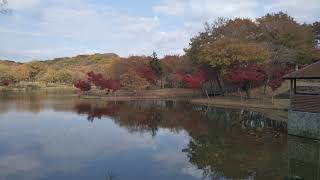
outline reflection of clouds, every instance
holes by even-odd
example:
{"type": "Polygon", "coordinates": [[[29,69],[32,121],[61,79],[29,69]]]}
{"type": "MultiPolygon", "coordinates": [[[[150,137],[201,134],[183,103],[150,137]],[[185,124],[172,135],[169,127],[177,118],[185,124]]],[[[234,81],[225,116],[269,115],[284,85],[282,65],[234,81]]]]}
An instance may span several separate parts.
{"type": "Polygon", "coordinates": [[[178,165],[184,164],[187,160],[185,155],[182,153],[177,151],[173,151],[167,150],[169,151],[160,152],[154,155],[154,159],[157,161],[162,161],[160,162],[165,163],[168,168],[170,167],[174,167],[178,165]]]}
{"type": "Polygon", "coordinates": [[[150,136],[136,136],[128,133],[127,131],[116,126],[110,121],[100,122],[102,121],[93,123],[88,126],[73,127],[69,129],[63,130],[59,130],[54,132],[50,132],[47,137],[47,143],[43,144],[44,152],[51,156],[58,157],[77,158],[81,157],[85,157],[89,158],[98,153],[109,154],[116,152],[128,150],[132,148],[152,148],[154,144],[150,136]]]}
{"type": "Polygon", "coordinates": [[[198,169],[194,166],[188,166],[183,168],[182,167],[182,172],[189,175],[200,179],[201,178],[203,178],[203,170],[200,170],[198,169]]]}
{"type": "Polygon", "coordinates": [[[0,148],[0,160],[4,159],[3,164],[0,163],[0,180],[2,176],[13,177],[12,179],[19,179],[22,175],[25,179],[35,179],[34,177],[41,179],[61,174],[68,176],[74,175],[79,177],[83,174],[97,173],[99,168],[110,168],[118,173],[127,174],[135,173],[142,177],[148,177],[148,173],[144,174],[144,171],[148,171],[152,176],[167,177],[187,177],[187,179],[192,179],[197,178],[191,170],[189,160],[185,153],[180,152],[188,145],[190,138],[186,130],[174,131],[169,128],[158,128],[156,136],[152,137],[148,131],[141,131],[134,133],[130,133],[127,126],[122,127],[116,124],[117,120],[104,117],[96,120],[92,123],[87,121],[87,115],[79,115],[72,112],[52,111],[52,106],[58,103],[54,103],[45,105],[41,112],[36,114],[28,112],[19,112],[13,107],[7,112],[0,115],[0,142],[5,148],[0,148]],[[130,164],[136,164],[137,159],[134,157],[139,157],[138,161],[141,160],[142,164],[137,166],[137,171],[132,172],[130,169],[130,164]],[[30,164],[30,168],[25,168],[25,164],[30,164]],[[139,168],[146,169],[139,173],[139,168]],[[25,178],[25,174],[29,175],[25,178]],[[4,166],[6,162],[8,165],[4,166]]]}
{"type": "Polygon", "coordinates": [[[0,157],[0,170],[7,169],[10,171],[14,172],[15,171],[26,171],[34,169],[39,167],[39,163],[33,159],[31,158],[20,155],[11,155],[4,157],[0,157]]]}
{"type": "Polygon", "coordinates": [[[11,174],[21,173],[28,172],[38,169],[40,167],[40,163],[34,159],[33,159],[30,157],[25,156],[21,155],[8,155],[0,157],[0,176],[3,177],[7,176],[11,174]]]}
{"type": "Polygon", "coordinates": [[[79,171],[91,162],[97,160],[105,160],[115,153],[124,152],[136,149],[152,149],[157,145],[150,135],[146,134],[134,135],[130,134],[127,130],[116,125],[109,119],[104,118],[94,123],[88,123],[85,118],[72,113],[54,113],[51,111],[45,111],[36,115],[29,113],[24,113],[22,118],[21,114],[14,113],[10,113],[0,116],[1,122],[0,133],[1,131],[0,144],[6,144],[7,151],[0,151],[0,156],[1,160],[0,167],[0,175],[21,175],[22,173],[33,174],[37,172],[42,172],[42,174],[48,174],[56,172],[65,172],[67,173],[79,171]],[[17,155],[11,157],[11,151],[14,151],[17,155]],[[35,156],[37,160],[30,158],[35,156]]]}
{"type": "Polygon", "coordinates": [[[173,169],[177,169],[181,170],[182,173],[195,178],[200,179],[203,177],[203,171],[198,169],[194,166],[189,163],[186,154],[181,152],[183,148],[185,148],[189,142],[189,138],[190,138],[187,133],[188,132],[182,131],[181,133],[177,134],[170,132],[170,130],[166,129],[159,129],[157,138],[159,141],[163,141],[163,139],[167,140],[166,138],[170,137],[170,142],[169,144],[163,143],[164,144],[159,144],[158,151],[153,155],[153,159],[161,164],[168,169],[172,170],[173,169]]]}

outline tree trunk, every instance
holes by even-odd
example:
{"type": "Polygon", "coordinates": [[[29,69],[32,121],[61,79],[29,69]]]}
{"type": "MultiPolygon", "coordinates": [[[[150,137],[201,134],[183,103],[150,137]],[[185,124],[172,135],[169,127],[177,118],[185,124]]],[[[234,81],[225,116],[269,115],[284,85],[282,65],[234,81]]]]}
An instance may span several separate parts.
{"type": "Polygon", "coordinates": [[[213,82],[214,84],[213,80],[210,80],[210,88],[211,92],[214,91],[214,87],[213,82]]]}
{"type": "Polygon", "coordinates": [[[243,98],[242,95],[241,90],[242,89],[238,88],[238,91],[240,95],[240,99],[242,103],[243,102],[243,98]]]}
{"type": "Polygon", "coordinates": [[[222,94],[224,94],[224,86],[223,81],[220,75],[221,74],[217,74],[217,78],[216,79],[219,87],[222,94]]]}
{"type": "Polygon", "coordinates": [[[164,84],[162,76],[161,79],[161,88],[164,89],[164,84]]]}
{"type": "Polygon", "coordinates": [[[204,88],[207,98],[210,99],[210,97],[209,97],[207,89],[204,88]]]}
{"type": "Polygon", "coordinates": [[[247,97],[247,99],[250,99],[251,95],[250,94],[250,88],[246,88],[245,90],[247,97]]]}

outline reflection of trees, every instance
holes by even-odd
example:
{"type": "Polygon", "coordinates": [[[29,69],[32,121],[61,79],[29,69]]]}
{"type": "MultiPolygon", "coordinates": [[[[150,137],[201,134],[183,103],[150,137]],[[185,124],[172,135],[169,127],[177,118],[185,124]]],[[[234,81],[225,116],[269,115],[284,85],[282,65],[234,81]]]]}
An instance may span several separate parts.
{"type": "Polygon", "coordinates": [[[19,93],[3,92],[5,93],[1,93],[0,100],[1,98],[1,106],[7,107],[7,108],[3,109],[4,113],[6,110],[10,110],[8,108],[9,107],[13,107],[18,111],[24,112],[22,111],[24,111],[36,113],[40,112],[41,110],[44,106],[44,102],[46,99],[47,98],[45,93],[43,92],[31,93],[19,93]]]}
{"type": "Polygon", "coordinates": [[[68,95],[72,95],[72,91],[60,90],[59,91],[53,90],[48,91],[41,90],[37,91],[15,92],[7,91],[9,92],[0,91],[0,102],[1,100],[0,108],[0,112],[6,112],[13,109],[19,112],[30,112],[37,113],[41,112],[44,108],[51,107],[55,110],[60,111],[65,111],[70,109],[75,102],[77,98],[67,97],[68,95]]]}
{"type": "Polygon", "coordinates": [[[157,131],[158,131],[159,127],[162,123],[163,118],[162,117],[163,113],[161,111],[161,104],[159,105],[155,104],[151,102],[142,103],[134,102],[129,102],[131,103],[126,103],[121,107],[119,120],[117,118],[116,123],[127,128],[130,132],[151,132],[152,135],[155,136],[157,131]]]}
{"type": "Polygon", "coordinates": [[[177,131],[186,130],[191,132],[195,130],[206,129],[203,123],[201,123],[201,117],[199,113],[194,111],[190,111],[191,105],[184,104],[170,101],[147,101],[143,102],[124,102],[112,103],[100,105],[93,103],[83,103],[77,104],[74,108],[78,114],[88,114],[88,120],[92,121],[96,118],[99,119],[103,116],[107,116],[112,117],[116,124],[127,128],[131,132],[150,132],[154,137],[159,129],[160,128],[164,128],[169,129],[172,131],[177,131]]]}
{"type": "Polygon", "coordinates": [[[210,134],[209,136],[202,136],[194,138],[189,144],[185,151],[190,159],[190,162],[195,165],[200,169],[204,170],[204,176],[213,178],[222,177],[240,179],[246,179],[250,177],[255,177],[258,179],[270,176],[269,180],[273,178],[279,179],[284,176],[287,171],[286,164],[287,161],[283,159],[286,147],[283,143],[279,149],[278,145],[265,145],[254,140],[254,137],[243,137],[245,138],[231,136],[227,138],[224,136],[219,136],[210,134]]]}
{"type": "Polygon", "coordinates": [[[254,112],[241,110],[232,110],[221,108],[211,108],[204,106],[194,106],[188,103],[169,101],[147,101],[115,102],[104,103],[100,104],[96,102],[81,101],[73,107],[78,114],[84,114],[88,115],[88,120],[100,119],[104,116],[112,117],[115,122],[121,126],[126,127],[131,132],[151,132],[152,135],[155,135],[159,128],[164,128],[176,131],[186,130],[191,136],[194,134],[207,134],[210,129],[220,127],[229,133],[236,130],[238,131],[249,132],[259,136],[263,133],[263,129],[271,129],[270,133],[278,133],[277,138],[280,132],[286,132],[286,123],[274,121],[254,112]],[[214,125],[209,125],[210,123],[214,123],[214,125]]]}
{"type": "Polygon", "coordinates": [[[250,111],[228,110],[221,108],[210,108],[203,106],[194,106],[187,103],[168,101],[144,101],[142,102],[121,102],[116,104],[111,103],[100,106],[94,104],[79,104],[74,108],[79,114],[88,114],[88,119],[92,121],[96,118],[100,118],[103,116],[111,116],[115,123],[126,128],[131,132],[148,132],[154,136],[160,128],[165,128],[175,132],[183,130],[187,132],[191,137],[189,144],[183,151],[188,155],[191,163],[195,165],[200,169],[204,170],[204,175],[213,179],[224,177],[229,178],[269,177],[284,177],[287,170],[287,160],[283,158],[286,151],[286,124],[282,122],[277,122],[269,119],[261,115],[250,111]],[[114,108],[115,104],[117,108],[114,108]]]}
{"type": "Polygon", "coordinates": [[[114,103],[110,103],[104,106],[94,105],[85,103],[81,104],[82,103],[75,105],[74,109],[76,110],[78,114],[87,114],[88,116],[87,120],[93,122],[95,118],[100,119],[104,116],[113,117],[114,117],[118,116],[119,110],[119,105],[114,103]]]}
{"type": "Polygon", "coordinates": [[[188,147],[184,150],[190,159],[191,163],[204,170],[204,176],[214,179],[225,177],[225,178],[246,179],[252,177],[259,179],[263,178],[268,179],[280,179],[286,175],[287,169],[285,152],[286,152],[286,133],[281,133],[276,129],[285,129],[285,123],[277,123],[258,114],[248,111],[227,110],[218,108],[212,109],[207,109],[206,107],[198,108],[198,111],[203,112],[205,116],[208,116],[205,123],[210,127],[215,127],[209,128],[206,135],[191,134],[192,139],[189,143],[188,147]],[[270,128],[272,131],[261,131],[265,128],[270,128]]]}

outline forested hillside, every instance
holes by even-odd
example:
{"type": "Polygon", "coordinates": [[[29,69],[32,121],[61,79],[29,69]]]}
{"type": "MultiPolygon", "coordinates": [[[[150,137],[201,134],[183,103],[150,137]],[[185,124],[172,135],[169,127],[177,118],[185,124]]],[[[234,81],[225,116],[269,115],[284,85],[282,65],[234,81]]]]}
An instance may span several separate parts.
{"type": "Polygon", "coordinates": [[[93,55],[81,55],[74,57],[59,58],[51,60],[43,61],[34,61],[26,63],[18,63],[11,61],[0,61],[0,78],[1,82],[5,83],[15,84],[23,81],[32,82],[57,83],[68,84],[72,84],[76,80],[84,77],[86,73],[90,71],[105,72],[105,73],[110,69],[111,65],[120,59],[119,55],[113,54],[95,54],[93,55]]]}

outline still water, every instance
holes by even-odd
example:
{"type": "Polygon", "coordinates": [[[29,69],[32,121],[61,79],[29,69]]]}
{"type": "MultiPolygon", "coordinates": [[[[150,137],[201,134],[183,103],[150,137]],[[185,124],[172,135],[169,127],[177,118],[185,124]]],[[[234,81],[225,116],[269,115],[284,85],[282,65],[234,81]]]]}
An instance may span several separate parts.
{"type": "Polygon", "coordinates": [[[181,101],[143,101],[121,102],[104,102],[97,100],[82,100],[72,95],[38,92],[25,94],[12,94],[2,93],[0,100],[0,179],[10,179],[69,180],[73,179],[82,180],[95,179],[108,180],[112,179],[121,180],[161,180],[166,179],[179,180],[214,179],[222,180],[231,179],[319,179],[319,147],[318,142],[287,136],[287,123],[251,111],[216,108],[194,105],[181,101]]]}

